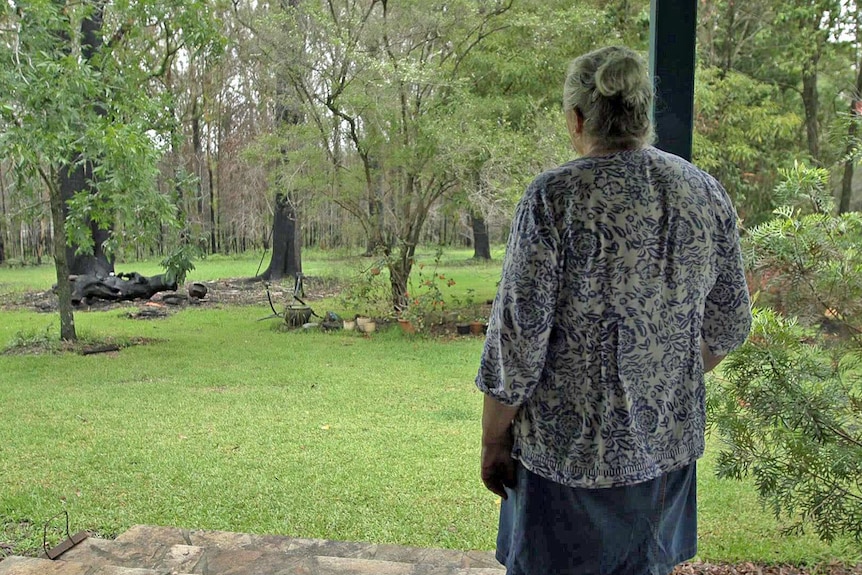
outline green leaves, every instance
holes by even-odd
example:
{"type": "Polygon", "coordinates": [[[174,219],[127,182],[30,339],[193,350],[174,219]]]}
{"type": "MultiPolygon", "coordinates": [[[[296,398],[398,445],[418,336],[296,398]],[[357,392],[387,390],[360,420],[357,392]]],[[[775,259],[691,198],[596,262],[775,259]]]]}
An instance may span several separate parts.
{"type": "Polygon", "coordinates": [[[719,475],[738,479],[751,474],[761,497],[777,516],[789,519],[791,532],[810,525],[827,542],[844,533],[862,540],[862,498],[858,481],[862,474],[862,298],[862,216],[856,212],[833,216],[828,171],[798,163],[784,171],[776,193],[786,204],[774,210],[774,218],[750,230],[745,244],[754,283],[760,282],[760,303],[774,307],[755,310],[755,319],[749,340],[723,363],[722,377],[710,381],[708,408],[713,427],[720,433],[727,446],[719,458],[719,475]]]}

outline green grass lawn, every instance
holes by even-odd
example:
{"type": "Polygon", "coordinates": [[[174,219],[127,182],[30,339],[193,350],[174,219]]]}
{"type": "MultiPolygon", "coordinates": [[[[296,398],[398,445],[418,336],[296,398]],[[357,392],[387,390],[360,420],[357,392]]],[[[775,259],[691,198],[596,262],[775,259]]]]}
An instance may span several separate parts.
{"type": "MultiPolygon", "coordinates": [[[[274,321],[258,323],[259,308],[189,309],[163,320],[133,321],[117,310],[76,314],[77,329],[86,337],[151,337],[155,343],[127,348],[114,355],[0,356],[0,545],[9,542],[18,553],[34,549],[41,537],[41,523],[64,508],[71,512],[74,529],[90,529],[111,537],[138,523],[441,547],[491,549],[494,543],[498,503],[478,479],[481,396],[472,385],[482,344],[478,339],[434,340],[404,337],[396,330],[372,335],[279,332],[274,321]]],[[[699,471],[701,560],[809,563],[837,560],[853,563],[862,560],[858,545],[846,540],[824,545],[812,536],[782,537],[779,524],[760,507],[751,484],[716,479],[712,470],[718,443],[713,441],[699,471]]],[[[40,333],[55,322],[54,316],[23,311],[0,311],[0,347],[20,333],[40,333]]],[[[443,262],[446,272],[458,277],[458,287],[474,284],[492,293],[500,263],[471,267],[459,253],[443,262]]],[[[241,259],[200,263],[200,279],[232,276],[249,262],[241,259]]],[[[320,258],[319,273],[342,267],[341,260],[320,258]]],[[[0,269],[0,283],[6,282],[6,269],[0,269]]]]}

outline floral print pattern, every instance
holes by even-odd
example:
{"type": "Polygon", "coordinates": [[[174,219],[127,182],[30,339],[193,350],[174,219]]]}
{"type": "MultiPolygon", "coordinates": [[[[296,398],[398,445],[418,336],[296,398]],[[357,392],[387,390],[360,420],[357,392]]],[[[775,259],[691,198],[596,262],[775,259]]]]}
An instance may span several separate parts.
{"type": "Polygon", "coordinates": [[[751,326],[750,302],[744,275],[735,210],[722,186],[709,175],[677,157],[652,147],[600,157],[579,159],[539,175],[529,187],[517,207],[476,383],[479,389],[506,405],[521,406],[513,424],[513,456],[537,475],[574,487],[609,487],[639,483],[684,466],[699,458],[704,451],[705,395],[701,339],[715,355],[724,355],[745,341],[751,326]]]}

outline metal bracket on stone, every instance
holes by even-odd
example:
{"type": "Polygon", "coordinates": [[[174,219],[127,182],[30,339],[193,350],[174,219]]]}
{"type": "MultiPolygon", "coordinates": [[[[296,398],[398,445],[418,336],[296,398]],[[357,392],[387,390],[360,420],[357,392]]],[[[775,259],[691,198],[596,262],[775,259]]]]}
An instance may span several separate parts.
{"type": "Polygon", "coordinates": [[[68,511],[64,511],[49,519],[45,524],[43,530],[43,548],[47,557],[52,560],[56,560],[64,553],[68,551],[89,537],[89,532],[85,531],[81,531],[73,535],[70,534],[69,517],[68,511]],[[48,549],[47,538],[47,533],[50,523],[62,515],[65,515],[65,527],[66,539],[52,549],[48,549]]]}

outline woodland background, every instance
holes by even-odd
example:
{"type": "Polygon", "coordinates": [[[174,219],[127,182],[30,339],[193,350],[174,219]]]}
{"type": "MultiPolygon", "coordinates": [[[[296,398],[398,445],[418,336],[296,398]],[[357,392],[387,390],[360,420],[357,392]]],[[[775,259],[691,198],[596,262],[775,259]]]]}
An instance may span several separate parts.
{"type": "MultiPolygon", "coordinates": [[[[70,203],[65,213],[72,245],[68,251],[72,272],[112,270],[112,258],[178,257],[272,249],[274,260],[264,275],[275,279],[301,270],[302,247],[374,251],[382,246],[393,254],[394,276],[409,274],[410,255],[417,244],[475,245],[477,257],[489,257],[488,244],[504,241],[513,204],[536,172],[571,158],[560,109],[562,79],[569,59],[603,44],[622,43],[647,52],[649,28],[648,0],[462,0],[451,2],[356,0],[253,2],[146,0],[138,2],[6,2],[0,9],[0,151],[0,263],[39,263],[50,256],[53,234],[51,192],[70,203]],[[79,248],[95,252],[83,263],[79,248]]],[[[862,85],[860,11],[855,3],[835,0],[701,0],[699,10],[694,161],[724,182],[747,225],[765,221],[775,206],[772,192],[781,171],[801,161],[833,170],[839,212],[860,207],[853,165],[858,145],[853,110],[862,85]]]]}

